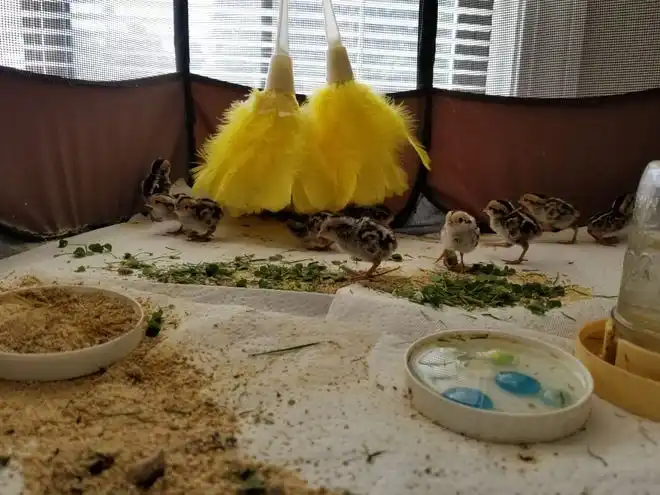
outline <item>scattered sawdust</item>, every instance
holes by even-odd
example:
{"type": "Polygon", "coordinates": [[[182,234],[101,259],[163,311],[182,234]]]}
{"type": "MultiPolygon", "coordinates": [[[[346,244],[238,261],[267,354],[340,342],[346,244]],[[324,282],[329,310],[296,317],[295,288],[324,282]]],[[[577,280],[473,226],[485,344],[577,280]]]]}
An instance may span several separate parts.
{"type": "Polygon", "coordinates": [[[32,275],[25,275],[18,280],[16,285],[19,287],[26,287],[40,285],[43,283],[38,278],[32,275]]]}
{"type": "Polygon", "coordinates": [[[74,293],[58,288],[28,288],[23,291],[0,297],[0,349],[4,351],[23,353],[58,352],[74,350],[101,344],[119,336],[134,327],[138,320],[138,314],[123,300],[111,298],[101,293],[74,293]]]}
{"type": "Polygon", "coordinates": [[[0,292],[12,290],[25,287],[44,285],[43,281],[33,275],[24,275],[18,278],[13,278],[14,273],[12,271],[4,277],[0,279],[0,292]]]}
{"type": "Polygon", "coordinates": [[[203,396],[203,390],[212,381],[192,364],[180,351],[163,340],[168,326],[167,320],[159,337],[145,340],[128,358],[93,376],[64,382],[42,383],[0,382],[0,457],[9,459],[6,468],[22,470],[25,482],[24,495],[77,494],[139,494],[151,485],[151,492],[169,494],[254,494],[275,495],[330,494],[327,490],[310,488],[293,473],[248,459],[241,451],[240,433],[234,413],[203,396]]]}
{"type": "Polygon", "coordinates": [[[430,273],[422,273],[408,275],[392,274],[388,274],[370,279],[361,280],[360,284],[368,288],[379,291],[389,293],[394,293],[399,290],[412,288],[418,290],[431,282],[430,273]]]}

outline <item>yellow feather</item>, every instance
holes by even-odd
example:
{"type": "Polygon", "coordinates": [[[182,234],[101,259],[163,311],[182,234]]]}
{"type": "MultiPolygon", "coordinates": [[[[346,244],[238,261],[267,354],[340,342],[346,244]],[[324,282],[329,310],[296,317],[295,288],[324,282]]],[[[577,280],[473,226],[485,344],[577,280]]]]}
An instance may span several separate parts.
{"type": "Polygon", "coordinates": [[[317,121],[304,105],[301,113],[305,120],[304,139],[308,146],[306,158],[297,178],[294,184],[292,200],[295,209],[302,213],[314,213],[320,211],[337,211],[341,209],[348,203],[355,188],[356,180],[356,174],[352,173],[351,169],[340,164],[333,166],[328,157],[324,156],[319,150],[323,137],[317,121]]]}
{"type": "Polygon", "coordinates": [[[294,180],[307,153],[302,137],[303,125],[299,107],[294,95],[267,91],[254,90],[246,100],[234,103],[226,113],[217,133],[206,141],[201,151],[202,165],[193,170],[195,181],[193,188],[195,194],[205,195],[215,200],[233,216],[255,213],[265,210],[278,211],[290,205],[294,180]]]}
{"type": "MultiPolygon", "coordinates": [[[[369,86],[353,81],[325,86],[314,93],[303,108],[303,112],[309,112],[313,117],[313,127],[318,136],[318,149],[327,169],[332,171],[326,181],[335,191],[335,196],[340,208],[349,202],[365,205],[383,202],[386,198],[404,193],[409,188],[406,174],[401,165],[401,154],[405,145],[410,143],[420,156],[426,167],[429,163],[428,156],[415,136],[412,115],[401,105],[396,105],[387,98],[374,93],[369,86]]],[[[310,191],[310,202],[315,203],[313,199],[310,191]]],[[[303,183],[309,184],[306,178],[303,183]]]]}

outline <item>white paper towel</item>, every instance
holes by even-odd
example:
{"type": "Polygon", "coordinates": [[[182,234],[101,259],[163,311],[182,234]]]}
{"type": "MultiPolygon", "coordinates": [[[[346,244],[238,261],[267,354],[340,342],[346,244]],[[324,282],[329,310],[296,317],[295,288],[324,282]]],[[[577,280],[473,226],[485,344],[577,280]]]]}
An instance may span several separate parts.
{"type": "MultiPolygon", "coordinates": [[[[215,385],[206,391],[220,403],[236,407],[244,425],[241,441],[245,449],[259,458],[295,467],[312,483],[347,488],[360,495],[528,494],[551,495],[660,494],[660,472],[658,468],[660,425],[637,419],[596,398],[593,415],[585,431],[561,442],[525,448],[491,445],[463,438],[432,424],[414,412],[402,395],[404,349],[415,339],[445,328],[488,328],[514,331],[535,330],[546,339],[568,347],[583,322],[607,315],[614,302],[608,299],[585,300],[538,318],[522,308],[493,309],[471,313],[455,308],[435,310],[383,295],[376,296],[360,287],[348,287],[335,296],[254,290],[158,284],[136,279],[123,279],[99,269],[73,277],[74,261],[52,257],[59,251],[51,244],[0,262],[1,272],[33,273],[42,278],[115,287],[136,296],[147,296],[156,304],[174,304],[182,319],[180,327],[169,336],[189,351],[201,365],[215,372],[215,385]],[[253,353],[313,342],[323,343],[279,355],[249,357],[253,353]]],[[[570,255],[581,262],[566,261],[565,271],[571,270],[570,279],[611,295],[618,282],[617,273],[600,283],[605,274],[585,263],[591,257],[601,264],[617,264],[605,249],[587,255],[574,245],[570,255]]],[[[162,250],[163,240],[150,237],[133,225],[122,225],[83,235],[71,242],[111,241],[118,252],[133,251],[136,246],[162,250]]],[[[220,243],[212,246],[185,245],[187,261],[202,261],[240,254],[245,245],[220,243]]],[[[556,262],[540,255],[556,248],[539,245],[537,257],[555,271],[556,262]]],[[[0,484],[0,494],[9,494],[0,484]]]]}

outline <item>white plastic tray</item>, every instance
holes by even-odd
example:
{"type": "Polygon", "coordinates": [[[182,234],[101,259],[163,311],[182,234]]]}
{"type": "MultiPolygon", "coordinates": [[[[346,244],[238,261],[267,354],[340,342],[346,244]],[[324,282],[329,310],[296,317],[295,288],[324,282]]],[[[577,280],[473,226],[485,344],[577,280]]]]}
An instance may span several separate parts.
{"type": "MultiPolygon", "coordinates": [[[[553,441],[570,435],[582,428],[588,419],[591,409],[591,400],[593,393],[593,380],[589,372],[580,361],[562,349],[538,340],[500,331],[473,330],[442,331],[412,343],[405,356],[406,383],[413,407],[433,422],[455,432],[477,439],[500,443],[533,443],[553,441]],[[453,341],[462,342],[481,342],[481,346],[492,344],[514,345],[521,349],[529,349],[530,353],[544,354],[551,364],[555,359],[557,365],[576,380],[580,386],[573,388],[573,398],[567,406],[553,408],[545,407],[535,395],[530,401],[530,412],[521,412],[520,407],[512,412],[497,407],[487,410],[465,405],[444,397],[441,388],[451,388],[452,382],[441,377],[439,386],[432,386],[419,371],[419,363],[413,361],[427,349],[442,348],[453,341]]],[[[495,394],[499,394],[500,403],[509,399],[507,392],[497,388],[491,379],[489,385],[495,394]]],[[[515,371],[514,365],[501,367],[499,369],[515,371]]],[[[518,396],[513,395],[509,401],[514,402],[518,396]]],[[[485,370],[486,375],[496,373],[485,370]]],[[[485,379],[475,378],[476,382],[485,379]]],[[[496,406],[499,400],[493,400],[496,406]]],[[[468,372],[467,381],[471,378],[468,372]]]]}
{"type": "Polygon", "coordinates": [[[122,335],[102,344],[86,348],[63,352],[25,354],[21,353],[0,352],[0,379],[19,381],[51,381],[72,379],[94,373],[108,366],[130,354],[140,343],[144,335],[143,321],[144,313],[140,304],[133,298],[111,290],[81,286],[51,285],[47,286],[16,289],[2,294],[0,298],[23,292],[45,289],[58,289],[78,293],[100,293],[110,297],[122,300],[127,304],[127,309],[135,312],[137,316],[137,324],[122,335]]]}

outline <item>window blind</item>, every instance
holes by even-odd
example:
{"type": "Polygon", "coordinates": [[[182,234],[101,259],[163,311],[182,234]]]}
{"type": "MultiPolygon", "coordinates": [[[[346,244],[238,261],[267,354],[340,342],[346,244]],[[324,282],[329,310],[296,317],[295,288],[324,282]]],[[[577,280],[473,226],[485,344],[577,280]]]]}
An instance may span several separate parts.
{"type": "Polygon", "coordinates": [[[95,81],[114,81],[154,76],[175,71],[173,35],[173,0],[0,0],[0,61],[2,65],[33,72],[95,81]]]}
{"type": "Polygon", "coordinates": [[[434,68],[434,87],[452,90],[461,90],[476,93],[485,93],[489,57],[492,20],[493,0],[438,0],[438,20],[436,40],[436,56],[434,68]]]}
{"type": "MultiPolygon", "coordinates": [[[[255,87],[264,87],[270,57],[272,52],[279,8],[279,0],[190,0],[191,71],[200,75],[255,87]]],[[[348,50],[356,77],[381,92],[403,91],[416,88],[419,0],[334,0],[333,4],[344,44],[348,50]]],[[[326,69],[326,44],[321,0],[289,0],[289,39],[291,55],[293,59],[296,91],[306,94],[325,83],[326,69]]]]}

